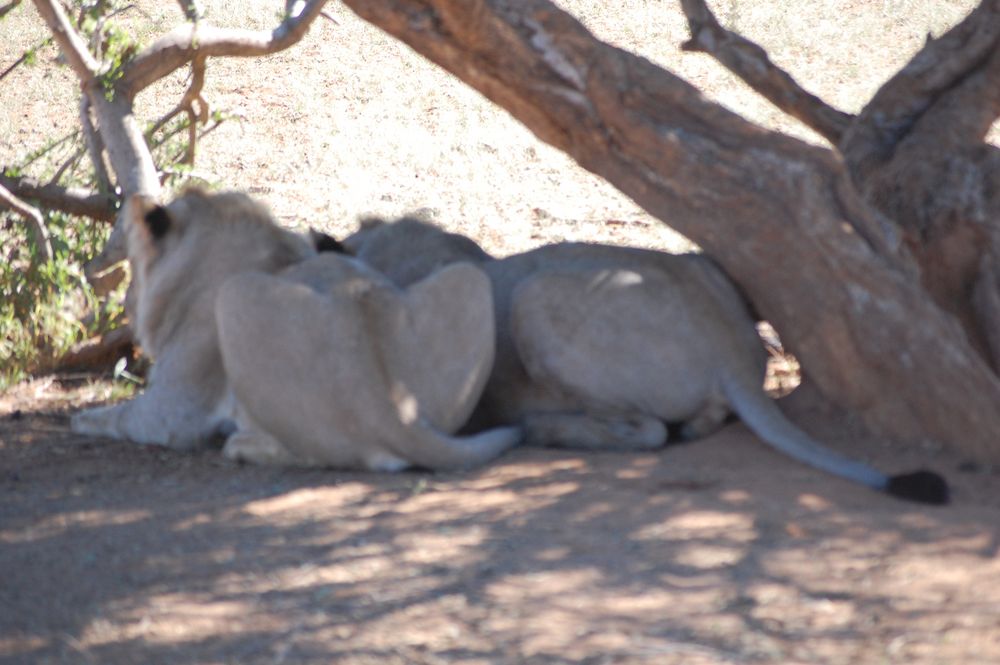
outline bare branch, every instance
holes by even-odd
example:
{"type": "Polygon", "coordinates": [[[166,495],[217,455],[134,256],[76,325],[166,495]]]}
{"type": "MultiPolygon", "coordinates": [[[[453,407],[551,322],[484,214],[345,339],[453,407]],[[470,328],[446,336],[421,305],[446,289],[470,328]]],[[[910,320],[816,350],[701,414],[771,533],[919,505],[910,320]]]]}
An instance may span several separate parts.
{"type": "Polygon", "coordinates": [[[20,199],[4,187],[0,185],[0,207],[5,207],[15,212],[24,218],[38,253],[38,257],[42,263],[49,261],[54,257],[48,232],[45,226],[44,220],[39,210],[20,199]]]}
{"type": "Polygon", "coordinates": [[[117,200],[113,195],[97,193],[79,188],[69,188],[51,184],[44,185],[31,178],[13,178],[0,175],[0,185],[20,198],[35,201],[45,208],[57,210],[74,215],[83,216],[109,223],[113,222],[116,214],[117,200]]]}
{"type": "Polygon", "coordinates": [[[91,116],[91,105],[88,97],[84,94],[80,99],[79,115],[85,147],[94,171],[97,189],[102,192],[112,192],[111,179],[106,167],[104,159],[104,153],[105,149],[103,140],[93,123],[91,116]]]}
{"type": "Polygon", "coordinates": [[[155,197],[159,195],[160,186],[154,162],[132,112],[131,97],[119,93],[108,94],[99,78],[99,65],[86,49],[85,42],[73,28],[60,5],[52,0],[34,0],[35,6],[49,27],[68,62],[80,81],[82,89],[88,97],[97,118],[110,162],[124,195],[140,193],[155,197]]]}
{"type": "Polygon", "coordinates": [[[51,0],[34,0],[36,9],[45,21],[68,63],[82,83],[86,84],[96,77],[100,66],[87,49],[86,43],[74,29],[60,4],[51,0]]]}
{"type": "MultiPolygon", "coordinates": [[[[0,82],[11,73],[19,66],[30,60],[34,55],[37,49],[49,43],[52,39],[46,38],[37,45],[26,50],[18,59],[2,72],[0,72],[0,82]]],[[[0,14],[0,20],[2,20],[2,14],[0,14]]]]}
{"type": "Polygon", "coordinates": [[[1000,66],[996,53],[1000,46],[1000,0],[985,0],[964,20],[937,40],[928,40],[924,47],[908,64],[883,86],[860,114],[840,143],[840,148],[858,182],[863,182],[871,173],[889,160],[900,143],[914,128],[922,116],[939,100],[961,86],[967,90],[957,102],[962,108],[965,141],[978,134],[981,140],[1000,112],[1000,94],[997,77],[1000,66]],[[973,104],[965,103],[970,99],[976,100],[973,104]]]}
{"type": "Polygon", "coordinates": [[[833,108],[822,100],[804,89],[787,73],[772,62],[763,48],[741,36],[722,27],[703,0],[681,0],[681,5],[687,17],[692,38],[681,46],[683,50],[702,52],[711,55],[779,109],[802,122],[832,143],[837,144],[853,119],[852,115],[833,108]]]}
{"type": "Polygon", "coordinates": [[[130,353],[134,344],[134,338],[129,325],[122,325],[97,338],[79,343],[57,361],[52,370],[58,372],[73,370],[92,369],[110,366],[120,358],[130,353]]]}
{"type": "Polygon", "coordinates": [[[287,49],[302,39],[315,19],[319,16],[327,0],[311,0],[304,4],[301,13],[287,17],[273,32],[218,28],[200,23],[182,26],[172,31],[145,49],[125,66],[121,82],[122,89],[132,96],[198,57],[252,57],[268,55],[287,49]]]}
{"type": "Polygon", "coordinates": [[[154,133],[163,127],[183,111],[188,115],[188,141],[182,162],[190,165],[194,165],[197,136],[197,126],[199,122],[203,125],[207,122],[209,115],[207,102],[201,95],[204,86],[206,67],[206,56],[198,55],[192,62],[192,73],[191,82],[185,94],[177,106],[157,121],[150,130],[150,134],[154,133]],[[195,104],[199,106],[195,110],[195,104]]]}

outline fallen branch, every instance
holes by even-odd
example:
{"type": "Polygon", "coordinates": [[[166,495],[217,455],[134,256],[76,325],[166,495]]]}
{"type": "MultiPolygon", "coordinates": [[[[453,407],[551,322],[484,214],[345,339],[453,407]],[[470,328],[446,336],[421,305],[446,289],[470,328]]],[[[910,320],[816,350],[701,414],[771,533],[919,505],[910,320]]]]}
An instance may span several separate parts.
{"type": "Polygon", "coordinates": [[[58,360],[52,370],[57,372],[91,370],[113,366],[121,357],[131,354],[134,344],[134,338],[131,330],[128,325],[123,325],[96,338],[82,342],[76,345],[58,360]]]}
{"type": "Polygon", "coordinates": [[[86,189],[39,183],[36,179],[24,177],[13,178],[8,176],[0,175],[0,185],[19,198],[34,201],[44,208],[56,210],[73,215],[82,216],[109,223],[115,222],[117,199],[114,195],[97,193],[86,189]]]}

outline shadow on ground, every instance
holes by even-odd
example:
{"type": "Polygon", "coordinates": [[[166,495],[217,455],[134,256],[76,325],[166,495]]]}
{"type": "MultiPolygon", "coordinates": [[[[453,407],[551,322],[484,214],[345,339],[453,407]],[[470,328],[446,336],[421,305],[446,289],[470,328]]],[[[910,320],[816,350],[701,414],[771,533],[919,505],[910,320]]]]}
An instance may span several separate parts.
{"type": "MultiPolygon", "coordinates": [[[[994,475],[956,472],[952,460],[938,457],[958,489],[956,504],[943,510],[913,506],[869,492],[776,458],[737,425],[706,441],[653,454],[600,454],[520,449],[487,468],[470,473],[382,475],[264,469],[229,464],[212,451],[189,455],[107,441],[83,440],[69,435],[65,413],[32,412],[0,419],[0,659],[7,663],[579,663],[1000,662],[1000,561],[997,556],[1000,501],[994,475]]],[[[878,461],[899,471],[914,460],[885,457],[878,461]]]]}

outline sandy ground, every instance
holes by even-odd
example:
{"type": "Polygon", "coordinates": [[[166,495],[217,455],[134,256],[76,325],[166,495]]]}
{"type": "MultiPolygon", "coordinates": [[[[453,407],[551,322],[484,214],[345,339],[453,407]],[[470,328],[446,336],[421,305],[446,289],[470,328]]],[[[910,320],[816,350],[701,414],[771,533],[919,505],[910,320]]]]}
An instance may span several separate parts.
{"type": "MultiPolygon", "coordinates": [[[[898,502],[795,465],[769,452],[738,424],[696,444],[640,455],[517,450],[486,468],[471,473],[378,475],[260,469],[226,463],[213,450],[190,455],[70,435],[68,412],[108,397],[108,385],[50,378],[22,384],[0,397],[0,663],[429,663],[685,663],[1000,664],[1000,486],[998,475],[937,450],[905,450],[859,436],[847,421],[821,413],[796,392],[795,419],[829,444],[895,472],[928,465],[946,474],[954,488],[954,505],[934,509],[898,502]]],[[[206,99],[234,117],[203,139],[195,171],[209,181],[254,192],[289,226],[315,225],[342,235],[365,213],[392,215],[420,208],[502,254],[564,237],[677,249],[685,242],[604,183],[577,168],[497,110],[396,43],[331,4],[336,23],[324,21],[294,50],[259,62],[223,61],[210,66],[206,99]]],[[[971,1],[861,3],[820,0],[794,4],[763,2],[715,3],[723,19],[765,44],[773,58],[830,101],[853,112],[931,31],[957,18],[971,1]]],[[[679,53],[685,27],[674,4],[637,0],[616,3],[568,0],[564,4],[602,37],[674,69],[753,120],[816,140],[736,84],[705,57],[679,53]]],[[[76,90],[64,69],[21,68],[0,84],[0,161],[6,162],[75,126],[76,90]]],[[[2,63],[40,36],[28,2],[3,24],[2,63]]],[[[274,2],[207,2],[217,23],[238,15],[257,28],[273,24],[274,2]]],[[[180,75],[143,94],[140,106],[151,118],[166,110],[185,88],[180,75]]],[[[172,25],[178,13],[172,4],[140,1],[143,18],[172,25]]]]}
{"type": "MultiPolygon", "coordinates": [[[[641,663],[645,664],[820,663],[992,664],[1000,662],[1000,487],[997,474],[974,469],[941,452],[902,453],[855,437],[830,442],[896,472],[927,464],[947,474],[957,496],[950,507],[931,508],[900,502],[801,467],[772,454],[737,424],[704,441],[646,454],[601,454],[522,449],[481,470],[458,474],[373,474],[263,469],[226,463],[215,450],[188,455],[118,442],[82,439],[67,432],[67,412],[86,396],[44,379],[10,392],[0,407],[0,663],[484,663],[641,663]]],[[[847,430],[807,410],[798,412],[807,427],[828,433],[847,430]]]]}

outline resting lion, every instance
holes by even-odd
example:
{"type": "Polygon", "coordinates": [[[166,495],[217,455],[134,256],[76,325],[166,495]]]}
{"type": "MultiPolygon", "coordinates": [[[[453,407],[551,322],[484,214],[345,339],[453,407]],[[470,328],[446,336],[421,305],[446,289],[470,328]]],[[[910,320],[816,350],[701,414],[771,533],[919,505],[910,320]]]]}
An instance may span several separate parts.
{"type": "Polygon", "coordinates": [[[706,257],[696,254],[674,255],[646,250],[577,243],[554,244],[502,259],[494,259],[472,241],[408,217],[391,223],[370,219],[343,244],[360,258],[403,286],[454,261],[476,261],[492,279],[498,337],[495,367],[471,422],[476,427],[522,424],[528,444],[593,448],[639,449],[663,446],[669,437],[666,423],[679,424],[683,438],[702,436],[720,427],[732,410],[766,443],[798,461],[897,496],[932,503],[947,502],[948,489],[941,476],[924,471],[892,477],[823,447],[789,421],[762,389],[767,359],[753,320],[741,296],[720,269],[706,257]]]}
{"type": "Polygon", "coordinates": [[[518,442],[521,432],[515,428],[494,429],[471,437],[450,437],[469,417],[492,367],[495,335],[489,280],[471,263],[451,265],[401,290],[361,262],[332,253],[317,254],[310,240],[278,227],[264,208],[243,194],[190,191],[163,208],[138,198],[127,203],[128,255],[133,268],[136,309],[133,325],[139,341],[155,361],[147,390],[132,401],[77,413],[70,421],[73,431],[187,449],[221,433],[230,434],[223,451],[228,457],[262,463],[387,470],[416,466],[434,470],[470,467],[487,462],[518,442]]]}

